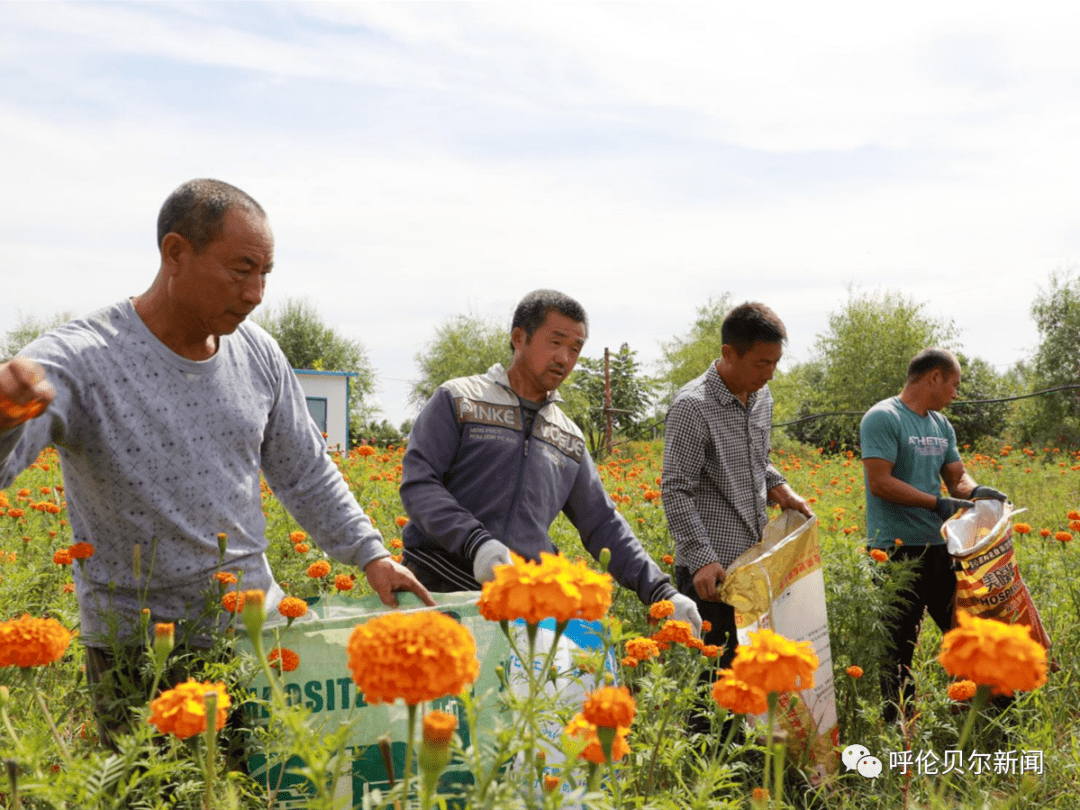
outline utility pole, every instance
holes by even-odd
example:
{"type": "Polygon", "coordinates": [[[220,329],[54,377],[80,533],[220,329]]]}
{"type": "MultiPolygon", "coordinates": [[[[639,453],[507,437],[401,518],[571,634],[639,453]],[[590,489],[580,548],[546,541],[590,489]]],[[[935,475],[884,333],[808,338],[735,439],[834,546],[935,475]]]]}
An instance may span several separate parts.
{"type": "Polygon", "coordinates": [[[610,372],[609,349],[605,346],[604,355],[605,389],[605,404],[604,408],[605,418],[605,442],[606,454],[610,455],[612,451],[612,410],[611,393],[610,372]]]}

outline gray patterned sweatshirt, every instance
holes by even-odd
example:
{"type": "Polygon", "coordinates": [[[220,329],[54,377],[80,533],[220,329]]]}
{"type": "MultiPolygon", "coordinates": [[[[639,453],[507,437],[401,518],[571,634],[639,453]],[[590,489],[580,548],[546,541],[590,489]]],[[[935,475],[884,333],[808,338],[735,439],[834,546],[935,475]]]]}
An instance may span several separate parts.
{"type": "Polygon", "coordinates": [[[150,608],[152,621],[186,621],[195,625],[197,643],[214,629],[199,619],[208,604],[217,602],[218,534],[228,535],[222,570],[242,575],[242,589],[264,589],[271,610],[283,595],[267,563],[266,523],[260,496],[260,468],[277,498],[332,558],[359,567],[390,553],[350,492],[307,411],[304,395],[289,364],[274,340],[256,324],[244,323],[231,335],[221,336],[217,353],[207,361],[192,361],[175,354],[149,331],[128,299],[46,333],[20,353],[39,362],[58,393],[42,416],[0,434],[0,487],[7,487],[49,442],[58,446],[74,541],[94,544],[94,556],[73,568],[85,644],[107,647],[110,637],[129,638],[143,607],[150,608]]]}

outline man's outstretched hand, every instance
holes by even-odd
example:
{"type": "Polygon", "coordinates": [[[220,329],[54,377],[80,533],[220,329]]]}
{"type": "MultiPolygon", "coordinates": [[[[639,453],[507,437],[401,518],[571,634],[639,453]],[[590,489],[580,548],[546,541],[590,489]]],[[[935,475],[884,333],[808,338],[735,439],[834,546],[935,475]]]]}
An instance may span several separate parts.
{"type": "Polygon", "coordinates": [[[369,584],[385,605],[395,607],[398,603],[395,591],[411,591],[429,606],[435,606],[435,602],[428,591],[408,568],[394,561],[389,557],[383,557],[369,563],[363,568],[369,584]]]}
{"type": "Polygon", "coordinates": [[[0,365],[0,430],[10,429],[40,414],[56,395],[52,385],[47,381],[44,370],[39,364],[27,358],[19,357],[0,365]]]}

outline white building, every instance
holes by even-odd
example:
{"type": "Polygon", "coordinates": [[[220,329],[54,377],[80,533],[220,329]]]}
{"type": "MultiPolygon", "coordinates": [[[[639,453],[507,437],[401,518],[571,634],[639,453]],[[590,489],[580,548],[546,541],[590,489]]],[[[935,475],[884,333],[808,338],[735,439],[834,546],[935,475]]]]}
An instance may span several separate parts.
{"type": "Polygon", "coordinates": [[[293,369],[305,394],[309,412],[320,431],[324,433],[329,447],[346,451],[349,446],[349,379],[358,375],[352,372],[293,369]]]}

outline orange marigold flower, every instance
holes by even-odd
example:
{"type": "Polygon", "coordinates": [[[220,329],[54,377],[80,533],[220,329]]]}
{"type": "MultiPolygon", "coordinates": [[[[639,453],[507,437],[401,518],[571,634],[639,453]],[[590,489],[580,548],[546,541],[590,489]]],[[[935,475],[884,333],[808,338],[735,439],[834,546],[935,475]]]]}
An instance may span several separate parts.
{"type": "Polygon", "coordinates": [[[183,740],[204,732],[207,725],[205,695],[210,692],[217,692],[217,708],[215,720],[215,729],[220,730],[224,727],[231,702],[224,683],[206,683],[190,680],[164,692],[150,704],[151,712],[149,722],[155,725],[161,733],[171,733],[183,740]]]}
{"type": "Polygon", "coordinates": [[[308,610],[308,606],[305,600],[295,597],[287,596],[280,601],[277,608],[280,614],[287,618],[294,619],[305,615],[308,610]]]}
{"type": "Polygon", "coordinates": [[[587,721],[598,727],[630,727],[636,714],[636,704],[627,687],[623,686],[617,687],[610,686],[598,689],[588,694],[583,707],[582,714],[587,721]]]}
{"type": "Polygon", "coordinates": [[[659,656],[660,651],[658,643],[653,638],[643,638],[639,637],[628,640],[625,645],[626,654],[640,661],[647,660],[659,656]]]}
{"type": "Polygon", "coordinates": [[[25,510],[20,508],[11,508],[7,510],[7,515],[13,518],[19,519],[25,515],[25,510]]]}
{"type": "Polygon", "coordinates": [[[860,666],[856,665],[852,665],[846,668],[846,672],[849,676],[855,679],[858,679],[862,677],[864,673],[864,671],[860,666]]]}
{"type": "Polygon", "coordinates": [[[1080,511],[1076,510],[1070,510],[1067,515],[1068,520],[1080,520],[1080,511]]]}
{"type": "Polygon", "coordinates": [[[662,600],[650,605],[649,612],[649,618],[653,620],[660,620],[675,614],[674,604],[669,600],[662,600]]]}
{"type": "Polygon", "coordinates": [[[307,541],[307,534],[303,531],[298,530],[290,532],[289,537],[290,542],[295,545],[307,541]]]}
{"type": "Polygon", "coordinates": [[[873,548],[870,552],[871,558],[879,562],[886,562],[889,558],[887,552],[881,549],[877,548],[873,548]]]}
{"type": "Polygon", "coordinates": [[[298,668],[300,661],[298,654],[294,651],[290,649],[281,647],[276,647],[270,651],[267,657],[268,662],[274,665],[274,662],[279,662],[282,672],[291,672],[298,668]]]}
{"type": "MultiPolygon", "coordinates": [[[[578,712],[566,727],[563,733],[575,737],[584,737],[587,743],[579,757],[596,764],[604,764],[606,761],[601,743],[597,734],[596,726],[586,720],[582,714],[578,712]]],[[[618,727],[612,745],[612,761],[617,761],[630,752],[626,739],[629,732],[629,727],[618,727]]]]}
{"type": "Polygon", "coordinates": [[[954,701],[961,702],[971,700],[974,696],[977,690],[977,686],[972,680],[961,680],[949,684],[947,692],[949,698],[954,701]]]}
{"type": "Polygon", "coordinates": [[[1041,528],[1039,532],[1040,536],[1044,538],[1049,537],[1051,533],[1050,529],[1046,528],[1041,528]]]}
{"type": "Polygon", "coordinates": [[[627,655],[621,659],[621,665],[628,668],[635,668],[639,664],[639,660],[631,656],[627,655]]]}
{"type": "Polygon", "coordinates": [[[716,658],[719,656],[720,648],[718,645],[709,645],[703,644],[699,651],[707,658],[716,658]]]}
{"type": "Polygon", "coordinates": [[[689,646],[694,637],[691,625],[687,622],[676,620],[667,620],[658,632],[653,634],[652,639],[658,643],[660,650],[667,650],[671,643],[681,644],[689,646]]]}
{"type": "Polygon", "coordinates": [[[674,557],[669,554],[665,554],[662,558],[662,562],[666,565],[674,565],[674,557]]]}
{"type": "Polygon", "coordinates": [[[0,667],[17,666],[21,668],[40,666],[55,662],[61,658],[69,646],[72,636],[71,632],[53,618],[35,618],[25,613],[21,618],[0,623],[0,667]]]}
{"type": "Polygon", "coordinates": [[[223,585],[228,586],[226,585],[236,584],[238,580],[234,573],[222,571],[218,571],[213,576],[213,578],[223,585]]]}
{"type": "Polygon", "coordinates": [[[546,793],[551,793],[558,788],[561,780],[558,776],[551,774],[545,774],[543,778],[543,788],[546,793]]]}
{"type": "Polygon", "coordinates": [[[395,519],[396,524],[400,527],[404,527],[408,523],[409,519],[408,517],[399,515],[395,519]]]}
{"type": "Polygon", "coordinates": [[[1018,534],[1027,534],[1031,532],[1031,526],[1026,523],[1016,523],[1013,527],[1013,531],[1018,534]]]}
{"type": "Polygon", "coordinates": [[[319,560],[319,561],[312,563],[307,569],[308,576],[314,579],[319,579],[325,577],[330,573],[331,567],[327,561],[323,560],[319,560]]]}
{"type": "Polygon", "coordinates": [[[309,544],[305,543],[297,543],[294,547],[294,551],[299,554],[305,554],[309,552],[310,548],[309,544]]]}
{"type": "Polygon", "coordinates": [[[63,588],[63,593],[67,594],[74,593],[75,589],[74,583],[64,583],[63,588]]]}
{"type": "Polygon", "coordinates": [[[390,542],[390,547],[393,549],[399,549],[403,548],[403,541],[399,538],[393,538],[390,542]]]}
{"type": "Polygon", "coordinates": [[[469,630],[446,615],[432,610],[410,613],[389,613],[374,617],[353,629],[347,645],[348,661],[353,677],[368,703],[389,703],[400,697],[409,705],[449,695],[456,695],[475,680],[479,671],[475,641],[469,630]]]}
{"type": "Polygon", "coordinates": [[[767,695],[763,690],[736,677],[731,669],[724,669],[717,674],[721,677],[713,684],[712,693],[713,698],[718,705],[736,714],[762,714],[768,710],[768,702],[767,695]]]}
{"type": "Polygon", "coordinates": [[[361,456],[370,456],[375,454],[375,448],[369,445],[362,445],[357,448],[357,453],[361,456]]]}
{"type": "Polygon", "coordinates": [[[65,548],[56,551],[53,556],[53,562],[59,565],[70,565],[74,562],[69,550],[65,548]]]}
{"type": "Polygon", "coordinates": [[[225,611],[233,613],[240,613],[243,609],[245,601],[245,593],[238,591],[228,591],[222,596],[221,605],[225,611]]]}
{"type": "Polygon", "coordinates": [[[84,560],[93,556],[95,550],[92,544],[84,542],[80,542],[73,545],[68,549],[73,559],[80,560],[84,560]]]}
{"type": "Polygon", "coordinates": [[[542,552],[539,564],[530,562],[511,552],[513,564],[495,567],[495,580],[485,583],[478,605],[481,615],[490,620],[497,621],[522,619],[530,624],[537,624],[549,617],[560,623],[575,618],[594,620],[603,617],[610,606],[613,580],[610,575],[592,571],[585,562],[571,562],[563,556],[542,552]]]}
{"type": "Polygon", "coordinates": [[[346,591],[351,590],[354,586],[354,580],[352,576],[344,574],[340,574],[335,577],[335,588],[339,591],[346,591]]]}
{"type": "Polygon", "coordinates": [[[447,712],[439,710],[432,710],[425,714],[423,720],[423,740],[428,743],[439,744],[444,744],[449,742],[458,726],[458,721],[456,716],[447,712]]]}
{"type": "Polygon", "coordinates": [[[1063,543],[1071,542],[1073,538],[1071,533],[1066,531],[1059,531],[1054,534],[1055,541],[1056,540],[1063,543]]]}
{"type": "Polygon", "coordinates": [[[402,563],[403,559],[403,554],[391,554],[391,560],[396,563],[402,563]]]}
{"type": "Polygon", "coordinates": [[[708,620],[703,620],[701,624],[701,632],[706,633],[710,632],[712,628],[712,623],[708,620]]]}
{"type": "Polygon", "coordinates": [[[903,540],[900,538],[895,538],[894,541],[894,545],[899,547],[904,545],[903,540]]]}
{"type": "Polygon", "coordinates": [[[946,633],[942,640],[942,650],[938,657],[945,669],[952,675],[992,686],[997,693],[1010,695],[1015,691],[1030,691],[1045,683],[1047,670],[1046,650],[1031,638],[1029,628],[1023,625],[1012,625],[959,612],[957,616],[958,626],[946,633]]]}
{"type": "Polygon", "coordinates": [[[732,664],[732,669],[737,678],[761,688],[765,693],[806,689],[814,687],[814,673],[820,662],[809,641],[795,642],[768,629],[750,632],[750,645],[738,645],[732,664]]]}

